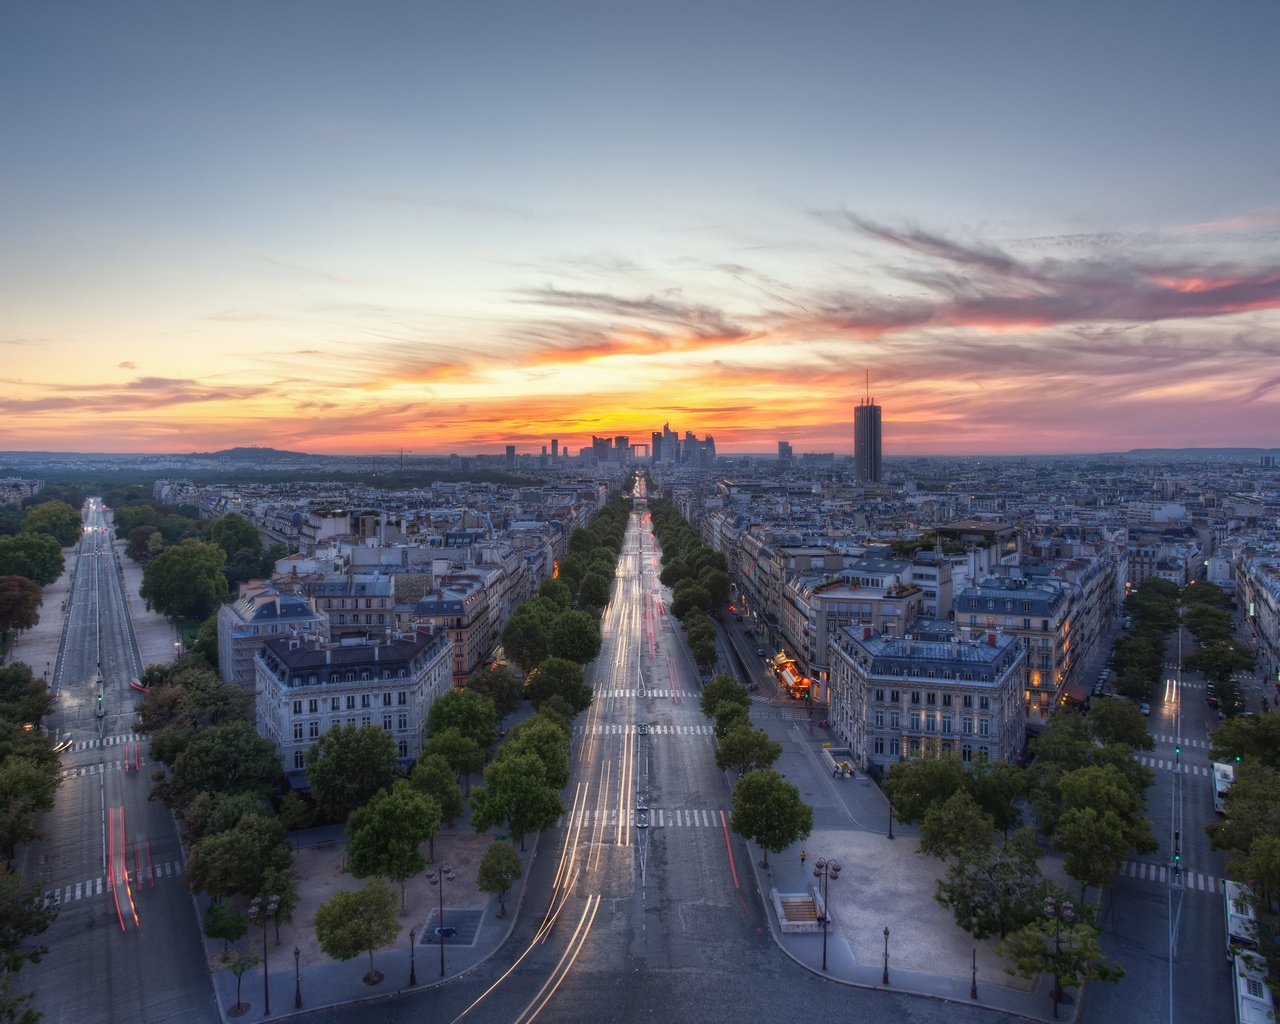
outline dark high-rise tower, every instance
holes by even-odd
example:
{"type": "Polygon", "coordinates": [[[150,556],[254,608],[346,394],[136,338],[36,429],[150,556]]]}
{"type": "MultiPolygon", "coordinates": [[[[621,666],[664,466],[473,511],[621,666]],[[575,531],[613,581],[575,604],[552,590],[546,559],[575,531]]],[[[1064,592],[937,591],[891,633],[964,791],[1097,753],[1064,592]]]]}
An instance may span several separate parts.
{"type": "Polygon", "coordinates": [[[855,409],[854,423],[855,463],[855,480],[860,483],[880,483],[882,478],[881,462],[882,458],[881,407],[875,404],[869,393],[869,377],[868,373],[868,394],[855,409]]]}

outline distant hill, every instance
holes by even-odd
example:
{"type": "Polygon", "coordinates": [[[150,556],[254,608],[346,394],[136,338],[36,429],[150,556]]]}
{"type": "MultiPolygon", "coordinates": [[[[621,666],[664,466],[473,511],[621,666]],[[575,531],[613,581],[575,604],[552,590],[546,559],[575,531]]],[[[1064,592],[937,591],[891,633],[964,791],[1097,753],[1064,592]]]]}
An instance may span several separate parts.
{"type": "Polygon", "coordinates": [[[194,452],[189,454],[189,458],[229,461],[259,462],[280,459],[296,460],[302,458],[314,458],[311,454],[265,447],[237,447],[213,452],[194,452]]]}

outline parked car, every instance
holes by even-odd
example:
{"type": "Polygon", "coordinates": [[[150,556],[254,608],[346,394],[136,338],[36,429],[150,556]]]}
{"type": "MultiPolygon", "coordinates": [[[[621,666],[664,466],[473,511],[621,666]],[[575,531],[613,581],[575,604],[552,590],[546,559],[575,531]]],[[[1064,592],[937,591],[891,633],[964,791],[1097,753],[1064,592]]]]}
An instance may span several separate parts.
{"type": "Polygon", "coordinates": [[[1150,716],[1151,710],[1149,703],[1144,702],[1139,705],[1139,712],[1145,717],[1150,716]]]}
{"type": "Polygon", "coordinates": [[[756,655],[760,657],[765,657],[765,647],[759,644],[756,648],[756,655]]]}

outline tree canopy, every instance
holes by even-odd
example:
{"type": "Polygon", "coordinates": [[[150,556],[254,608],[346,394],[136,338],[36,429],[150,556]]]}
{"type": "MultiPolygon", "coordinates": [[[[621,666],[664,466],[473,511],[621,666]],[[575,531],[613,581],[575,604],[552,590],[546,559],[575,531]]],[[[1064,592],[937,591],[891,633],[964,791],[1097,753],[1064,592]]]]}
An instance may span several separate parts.
{"type": "Polygon", "coordinates": [[[78,541],[82,532],[82,518],[78,510],[63,501],[52,500],[30,506],[26,509],[22,527],[23,531],[46,535],[53,538],[61,548],[70,547],[78,541]]]}
{"type": "Polygon", "coordinates": [[[813,822],[812,808],[804,802],[797,788],[772,769],[763,769],[750,772],[740,778],[733,791],[730,827],[733,831],[758,843],[765,851],[765,862],[769,852],[777,854],[793,844],[806,838],[811,834],[813,822]]]}
{"type": "Polygon", "coordinates": [[[427,866],[420,846],[434,837],[441,824],[441,810],[431,797],[409,785],[408,780],[400,779],[389,789],[380,790],[369,802],[353,810],[347,820],[348,845],[347,850],[348,862],[353,875],[359,879],[375,874],[400,884],[403,909],[406,880],[427,866]]]}
{"type": "Polygon", "coordinates": [[[346,821],[351,812],[367,802],[380,790],[390,787],[400,774],[394,736],[373,725],[339,725],[335,724],[307,749],[304,755],[305,773],[313,795],[322,811],[333,821],[346,821]]]}
{"type": "Polygon", "coordinates": [[[372,983],[380,981],[382,976],[374,967],[374,951],[394,942],[399,932],[395,894],[381,878],[375,878],[354,892],[339,892],[317,908],[315,919],[316,934],[322,949],[333,959],[346,961],[367,951],[369,958],[369,971],[364,980],[372,983]]]}
{"type": "Polygon", "coordinates": [[[189,538],[166,549],[144,566],[140,594],[148,608],[167,616],[206,619],[227,595],[227,581],[221,570],[226,560],[225,554],[217,545],[189,538]]]}

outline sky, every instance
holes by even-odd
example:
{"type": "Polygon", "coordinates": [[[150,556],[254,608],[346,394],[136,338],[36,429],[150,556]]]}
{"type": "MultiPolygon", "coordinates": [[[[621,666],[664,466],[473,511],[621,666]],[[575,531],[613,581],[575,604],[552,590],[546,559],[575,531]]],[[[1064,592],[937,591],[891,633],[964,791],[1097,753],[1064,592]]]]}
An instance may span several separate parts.
{"type": "Polygon", "coordinates": [[[861,2],[433,2],[8,0],[0,19],[0,450],[187,452],[248,445],[337,454],[538,452],[554,438],[572,452],[598,434],[644,441],[663,426],[715,437],[718,452],[852,452],[853,408],[869,395],[883,408],[884,455],[1062,453],[1172,447],[1280,445],[1280,3],[1251,2],[861,2]]]}

